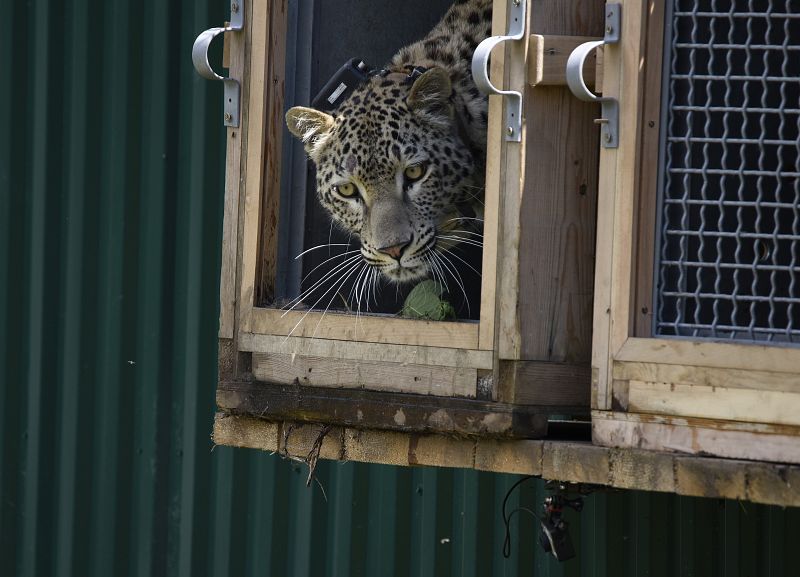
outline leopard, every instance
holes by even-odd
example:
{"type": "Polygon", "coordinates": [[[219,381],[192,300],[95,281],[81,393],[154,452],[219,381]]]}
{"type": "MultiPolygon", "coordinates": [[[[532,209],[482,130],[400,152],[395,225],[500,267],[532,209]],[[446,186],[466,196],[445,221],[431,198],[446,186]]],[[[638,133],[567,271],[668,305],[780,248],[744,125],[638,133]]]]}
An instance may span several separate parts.
{"type": "Polygon", "coordinates": [[[327,112],[304,106],[292,106],[285,115],[288,131],[303,142],[306,153],[316,168],[316,195],[335,223],[359,240],[362,260],[391,282],[403,284],[418,282],[433,275],[443,276],[451,268],[440,256],[463,243],[476,245],[482,242],[482,226],[488,99],[476,86],[471,73],[471,59],[479,43],[491,34],[492,0],[457,0],[425,37],[401,48],[381,71],[373,73],[333,110],[327,112]]]}

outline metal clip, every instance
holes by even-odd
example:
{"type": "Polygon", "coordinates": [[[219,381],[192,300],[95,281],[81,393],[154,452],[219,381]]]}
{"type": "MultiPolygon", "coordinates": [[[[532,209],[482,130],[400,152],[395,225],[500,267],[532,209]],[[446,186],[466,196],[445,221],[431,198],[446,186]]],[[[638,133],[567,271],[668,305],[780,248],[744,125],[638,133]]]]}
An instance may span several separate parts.
{"type": "Polygon", "coordinates": [[[197,72],[203,77],[210,80],[219,80],[223,82],[224,88],[224,113],[223,118],[225,126],[238,127],[240,115],[240,85],[238,80],[218,75],[212,68],[208,60],[208,49],[213,39],[221,33],[228,31],[242,31],[244,24],[244,0],[231,0],[231,18],[228,26],[211,28],[203,32],[196,38],[192,50],[192,61],[197,72]]]}
{"type": "Polygon", "coordinates": [[[472,61],[472,75],[478,89],[485,94],[499,94],[507,97],[506,108],[505,141],[521,142],[522,129],[522,93],[515,91],[506,91],[497,89],[490,81],[488,73],[488,60],[493,48],[503,42],[513,40],[520,40],[524,38],[526,23],[526,0],[508,0],[509,6],[508,17],[509,25],[508,34],[504,36],[493,36],[482,41],[475,50],[472,61]]]}
{"type": "Polygon", "coordinates": [[[569,57],[566,67],[566,81],[572,93],[578,98],[585,101],[601,103],[602,117],[594,122],[601,125],[601,145],[606,148],[618,148],[619,108],[619,103],[617,99],[612,97],[600,97],[588,90],[583,78],[583,65],[588,55],[599,46],[618,43],[620,38],[621,14],[621,4],[606,4],[606,18],[605,35],[603,40],[587,42],[575,48],[569,57]]]}

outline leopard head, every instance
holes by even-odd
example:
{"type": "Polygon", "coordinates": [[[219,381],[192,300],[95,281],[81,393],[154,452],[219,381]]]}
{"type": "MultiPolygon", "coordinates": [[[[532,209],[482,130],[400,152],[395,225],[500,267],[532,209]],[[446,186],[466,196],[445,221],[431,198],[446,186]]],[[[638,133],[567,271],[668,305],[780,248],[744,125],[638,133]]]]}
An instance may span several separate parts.
{"type": "Polygon", "coordinates": [[[440,68],[431,68],[415,78],[402,72],[372,77],[349,96],[333,114],[304,107],[293,107],[286,114],[288,129],[304,143],[307,153],[316,166],[317,193],[321,203],[340,226],[360,239],[362,258],[389,279],[398,282],[414,281],[427,276],[436,259],[433,252],[449,250],[457,240],[453,230],[459,228],[460,207],[475,205],[478,193],[482,193],[482,159],[477,159],[461,136],[451,97],[452,87],[448,73],[440,68]]]}

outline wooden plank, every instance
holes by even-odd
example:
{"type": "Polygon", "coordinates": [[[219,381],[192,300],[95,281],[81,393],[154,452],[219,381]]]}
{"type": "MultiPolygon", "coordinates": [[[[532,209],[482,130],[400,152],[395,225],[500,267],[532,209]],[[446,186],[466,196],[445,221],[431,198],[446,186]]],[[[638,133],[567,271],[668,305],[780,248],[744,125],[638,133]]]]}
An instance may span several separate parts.
{"type": "Polygon", "coordinates": [[[579,411],[582,407],[589,411],[591,372],[588,364],[558,363],[535,361],[502,361],[500,374],[502,380],[509,379],[514,382],[513,402],[517,404],[546,405],[569,407],[579,411]]]}
{"type": "Polygon", "coordinates": [[[612,405],[612,357],[624,345],[630,330],[633,198],[635,192],[638,131],[643,77],[641,67],[643,14],[641,2],[624,3],[621,43],[605,46],[603,54],[603,95],[618,98],[622,104],[620,111],[619,148],[614,149],[602,148],[600,154],[600,167],[597,230],[597,254],[595,270],[592,359],[592,407],[608,410],[612,405]]]}
{"type": "MultiPolygon", "coordinates": [[[[456,453],[458,466],[496,472],[541,475],[549,479],[587,483],[593,481],[602,485],[627,489],[669,492],[690,496],[745,499],[756,502],[784,506],[800,506],[800,466],[732,460],[631,449],[618,449],[593,446],[587,443],[509,439],[479,440],[441,436],[419,435],[380,430],[346,428],[339,437],[339,428],[325,437],[324,457],[353,461],[407,466],[413,461],[433,466],[453,466],[447,459],[456,453]],[[437,451],[416,451],[410,456],[410,447],[424,445],[431,436],[438,440],[427,446],[437,446],[437,451]],[[475,458],[469,458],[470,449],[475,458]]],[[[276,451],[283,431],[292,428],[289,446],[290,454],[302,458],[309,454],[319,428],[292,422],[269,423],[253,417],[227,414],[216,418],[214,440],[217,444],[276,451]],[[253,426],[272,431],[267,436],[241,434],[253,426]]]]}
{"type": "Polygon", "coordinates": [[[399,345],[341,341],[316,338],[312,339],[308,338],[285,337],[247,333],[239,333],[239,349],[246,351],[265,353],[276,353],[356,360],[371,362],[387,362],[467,368],[491,369],[493,365],[492,351],[485,351],[439,347],[427,347],[408,345],[399,345]]]}
{"type": "MultiPolygon", "coordinates": [[[[538,86],[525,89],[527,135],[528,139],[524,168],[525,180],[518,208],[517,221],[521,227],[518,277],[519,281],[519,359],[588,364],[591,356],[591,316],[593,292],[599,132],[594,120],[599,114],[599,106],[577,100],[565,86],[538,86]]],[[[604,4],[572,0],[543,0],[532,4],[531,31],[544,37],[545,54],[548,38],[556,43],[556,53],[543,59],[553,58],[565,64],[568,47],[591,37],[603,37],[604,4]]]]}
{"type": "Polygon", "coordinates": [[[658,338],[629,338],[619,352],[614,356],[615,360],[634,362],[707,367],[787,373],[800,373],[800,349],[790,347],[748,344],[726,343],[658,338]]]}
{"type": "Polygon", "coordinates": [[[685,365],[671,365],[656,363],[615,362],[613,370],[614,379],[619,379],[690,385],[700,385],[710,387],[722,387],[770,391],[800,392],[800,374],[765,371],[754,371],[685,365]]]}
{"type": "Polygon", "coordinates": [[[345,388],[362,388],[368,390],[391,391],[454,397],[474,398],[476,394],[477,368],[454,368],[438,366],[336,359],[283,354],[259,354],[253,354],[253,375],[257,380],[283,384],[299,383],[306,386],[345,388]]]}
{"type": "MultiPolygon", "coordinates": [[[[528,69],[528,83],[532,86],[543,86],[547,85],[566,86],[566,64],[571,53],[581,44],[592,41],[601,39],[601,37],[558,35],[548,35],[534,34],[529,38],[528,69]]],[[[586,58],[583,77],[587,87],[594,88],[598,71],[598,50],[596,50],[586,58]]]]}
{"type": "Polygon", "coordinates": [[[251,314],[254,304],[259,241],[259,231],[263,185],[263,170],[267,120],[266,99],[265,90],[266,86],[267,52],[270,28],[269,24],[268,3],[264,0],[254,1],[251,28],[250,60],[248,69],[249,85],[246,106],[248,110],[247,139],[246,143],[243,206],[243,229],[241,243],[241,269],[239,274],[240,284],[238,306],[238,322],[240,331],[250,332],[251,314]]]}
{"type": "Polygon", "coordinates": [[[629,384],[628,411],[632,412],[665,414],[675,416],[684,416],[750,422],[757,422],[800,426],[800,393],[741,389],[713,386],[688,385],[669,383],[657,383],[631,380],[629,384]]]}
{"type": "Polygon", "coordinates": [[[256,281],[254,300],[256,304],[274,301],[275,291],[275,277],[277,269],[277,255],[279,219],[282,149],[284,130],[284,97],[287,14],[287,0],[269,1],[269,35],[267,47],[265,80],[265,137],[262,173],[262,199],[259,230],[259,253],[257,262],[256,281]]]}
{"type": "MultiPolygon", "coordinates": [[[[229,127],[226,132],[227,139],[226,144],[225,190],[223,211],[222,250],[220,281],[220,310],[218,334],[220,338],[232,339],[234,334],[236,295],[236,276],[238,257],[239,201],[241,191],[240,185],[244,172],[242,164],[242,146],[247,130],[247,107],[243,107],[239,128],[229,127]]],[[[245,64],[245,56],[247,52],[251,33],[250,18],[246,18],[245,31],[238,33],[224,33],[224,39],[229,51],[229,76],[240,80],[243,100],[249,91],[249,77],[244,74],[245,64]]]]}
{"type": "Polygon", "coordinates": [[[272,335],[329,339],[334,340],[456,348],[477,349],[479,324],[467,321],[454,322],[405,319],[386,315],[357,315],[334,312],[325,313],[314,311],[283,311],[278,309],[256,308],[251,311],[251,329],[253,333],[272,335]]]}
{"type": "Polygon", "coordinates": [[[664,1],[648,0],[646,14],[646,29],[643,65],[644,83],[642,93],[642,113],[639,124],[639,155],[637,185],[635,193],[634,222],[635,240],[634,244],[633,297],[633,336],[651,336],[653,310],[653,275],[656,239],[657,192],[658,162],[653,160],[658,158],[660,142],[661,99],[665,6],[664,1]]]}
{"type": "MultiPolygon", "coordinates": [[[[496,311],[495,344],[500,359],[519,359],[521,350],[519,304],[520,233],[521,221],[520,203],[526,175],[523,168],[526,155],[527,139],[529,127],[527,118],[523,118],[521,142],[502,141],[501,180],[502,194],[499,201],[498,250],[497,268],[496,311]]],[[[505,43],[504,89],[524,92],[526,86],[527,62],[527,36],[519,41],[505,43]]],[[[523,116],[527,117],[528,107],[524,105],[523,116]]],[[[530,2],[526,14],[531,19],[530,2]]]]}
{"type": "Polygon", "coordinates": [[[257,382],[235,382],[221,381],[217,390],[217,405],[222,409],[239,414],[247,414],[274,420],[326,423],[349,427],[386,429],[420,433],[432,432],[493,437],[518,437],[535,438],[543,436],[547,430],[547,415],[534,407],[520,407],[504,404],[457,398],[444,398],[435,396],[343,389],[331,389],[293,385],[281,385],[257,382]]]}
{"type": "MultiPolygon", "coordinates": [[[[503,157],[504,153],[503,99],[498,96],[490,96],[488,107],[486,175],[485,179],[482,268],[479,346],[480,350],[494,350],[496,326],[497,304],[496,299],[498,271],[498,241],[501,193],[504,189],[503,157]]],[[[490,76],[494,84],[498,85],[505,76],[505,51],[498,47],[493,52],[490,62],[490,76]]],[[[506,29],[507,6],[503,0],[494,0],[493,5],[492,28],[495,35],[504,34],[506,29]]]]}
{"type": "Polygon", "coordinates": [[[761,460],[785,463],[800,463],[800,430],[793,427],[773,427],[765,425],[754,427],[748,423],[741,423],[736,427],[709,420],[686,418],[674,418],[594,411],[592,417],[593,443],[605,446],[623,448],[637,448],[649,450],[708,455],[737,459],[761,460]]]}

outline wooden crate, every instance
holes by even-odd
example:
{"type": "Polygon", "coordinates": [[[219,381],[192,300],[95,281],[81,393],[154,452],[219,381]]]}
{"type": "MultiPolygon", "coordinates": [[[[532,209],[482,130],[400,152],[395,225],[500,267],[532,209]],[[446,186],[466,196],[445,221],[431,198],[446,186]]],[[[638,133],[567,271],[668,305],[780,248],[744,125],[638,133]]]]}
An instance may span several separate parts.
{"type": "Polygon", "coordinates": [[[617,96],[621,103],[620,148],[601,150],[596,286],[594,321],[592,416],[594,443],[612,447],[632,447],[734,458],[800,463],[800,349],[793,347],[651,336],[656,226],[656,177],[661,109],[661,85],[666,3],[654,0],[623,2],[623,25],[621,45],[607,47],[604,57],[604,93],[617,96]]]}
{"type": "MultiPolygon", "coordinates": [[[[219,357],[220,377],[218,404],[223,411],[264,417],[337,423],[343,414],[363,414],[363,427],[537,437],[547,433],[547,414],[587,414],[589,410],[598,135],[595,124],[596,106],[573,99],[564,86],[532,85],[528,73],[531,52],[527,40],[505,44],[493,54],[491,75],[495,84],[525,92],[525,132],[522,142],[505,142],[501,97],[490,97],[482,287],[478,322],[434,322],[373,315],[356,318],[345,314],[298,313],[259,306],[259,296],[270,291],[277,267],[276,244],[284,102],[282,92],[287,1],[246,1],[245,31],[229,35],[230,75],[242,80],[242,122],[240,128],[229,128],[220,299],[219,357]],[[384,410],[386,406],[404,407],[405,418],[384,410]]],[[[601,37],[603,28],[603,3],[595,0],[544,0],[529,7],[531,33],[601,37]]],[[[495,0],[493,27],[499,34],[506,30],[506,6],[513,0],[495,0]]]]}

